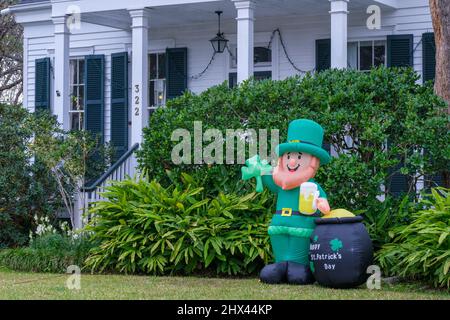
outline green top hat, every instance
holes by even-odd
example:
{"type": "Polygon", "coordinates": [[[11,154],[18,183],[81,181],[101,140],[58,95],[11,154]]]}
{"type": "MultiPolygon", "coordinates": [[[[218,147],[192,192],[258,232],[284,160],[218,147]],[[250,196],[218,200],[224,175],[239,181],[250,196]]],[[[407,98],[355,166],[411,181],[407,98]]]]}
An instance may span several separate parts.
{"type": "Polygon", "coordinates": [[[282,156],[285,152],[302,152],[310,154],[320,159],[321,166],[322,165],[329,163],[331,158],[328,152],[322,148],[324,130],[319,124],[314,121],[306,119],[298,119],[290,122],[288,129],[288,142],[281,144],[277,147],[277,152],[278,156],[282,156]]]}

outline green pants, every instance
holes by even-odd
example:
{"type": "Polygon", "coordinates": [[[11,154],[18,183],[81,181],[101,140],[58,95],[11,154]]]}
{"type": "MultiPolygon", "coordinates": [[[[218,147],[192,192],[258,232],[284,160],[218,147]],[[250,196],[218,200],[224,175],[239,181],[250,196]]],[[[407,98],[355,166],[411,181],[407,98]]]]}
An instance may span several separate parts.
{"type": "Polygon", "coordinates": [[[310,236],[314,229],[283,226],[269,226],[269,233],[276,262],[290,261],[309,266],[309,254],[310,236]]]}

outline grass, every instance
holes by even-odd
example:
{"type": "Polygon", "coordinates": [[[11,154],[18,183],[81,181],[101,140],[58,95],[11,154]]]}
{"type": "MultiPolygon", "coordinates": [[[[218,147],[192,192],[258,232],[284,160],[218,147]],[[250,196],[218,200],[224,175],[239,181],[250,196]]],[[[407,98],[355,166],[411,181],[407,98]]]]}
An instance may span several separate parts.
{"type": "Polygon", "coordinates": [[[266,285],[259,282],[257,278],[238,279],[179,277],[131,276],[119,275],[81,275],[81,290],[70,290],[66,288],[67,275],[27,273],[19,273],[0,269],[0,299],[90,299],[161,299],[165,300],[176,299],[188,300],[193,299],[249,299],[253,300],[266,299],[370,299],[427,299],[431,300],[440,299],[450,300],[450,293],[446,291],[432,290],[418,284],[398,284],[392,285],[382,284],[382,290],[370,290],[363,288],[344,290],[338,290],[323,288],[317,285],[303,286],[279,285],[266,285]]]}

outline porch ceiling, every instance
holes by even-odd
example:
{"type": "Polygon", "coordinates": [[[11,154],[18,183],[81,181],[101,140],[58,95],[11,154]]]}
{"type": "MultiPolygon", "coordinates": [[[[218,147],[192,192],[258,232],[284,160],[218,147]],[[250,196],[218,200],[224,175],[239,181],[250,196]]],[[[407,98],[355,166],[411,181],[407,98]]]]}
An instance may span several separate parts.
{"type": "MultiPolygon", "coordinates": [[[[219,10],[223,10],[223,19],[228,20],[235,19],[236,15],[236,10],[232,1],[228,0],[180,5],[174,5],[151,8],[150,21],[150,26],[160,28],[194,24],[209,23],[217,21],[214,11],[219,10]]],[[[267,17],[286,16],[304,16],[327,15],[330,9],[330,5],[329,0],[257,0],[256,3],[255,13],[256,19],[267,17]]],[[[94,13],[88,13],[82,14],[82,20],[86,22],[127,30],[131,27],[131,19],[128,12],[125,10],[105,11],[94,13]]],[[[384,10],[392,10],[392,8],[379,2],[368,0],[350,0],[348,6],[350,12],[354,11],[365,12],[367,7],[372,4],[377,4],[384,10]]]]}

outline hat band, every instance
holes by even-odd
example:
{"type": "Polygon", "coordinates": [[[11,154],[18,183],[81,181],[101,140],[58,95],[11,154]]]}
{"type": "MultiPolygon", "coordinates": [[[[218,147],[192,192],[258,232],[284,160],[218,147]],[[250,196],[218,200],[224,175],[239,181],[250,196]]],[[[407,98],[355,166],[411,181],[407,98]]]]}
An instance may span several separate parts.
{"type": "Polygon", "coordinates": [[[307,141],[299,140],[290,140],[287,142],[292,143],[302,143],[312,145],[317,147],[321,147],[313,143],[307,141]]]}

